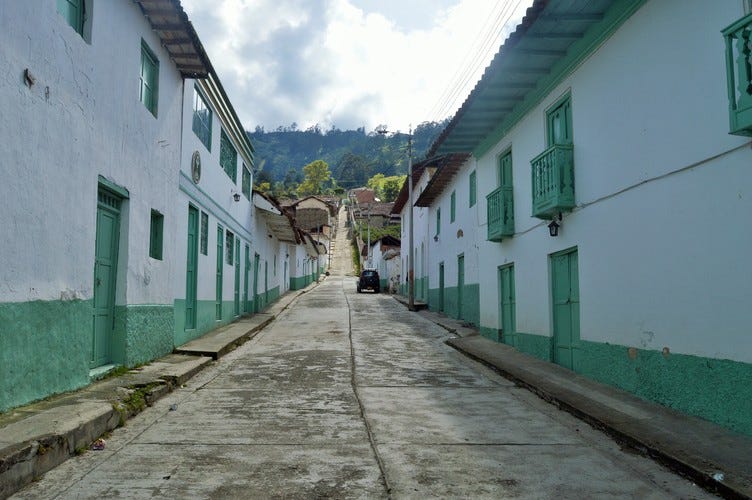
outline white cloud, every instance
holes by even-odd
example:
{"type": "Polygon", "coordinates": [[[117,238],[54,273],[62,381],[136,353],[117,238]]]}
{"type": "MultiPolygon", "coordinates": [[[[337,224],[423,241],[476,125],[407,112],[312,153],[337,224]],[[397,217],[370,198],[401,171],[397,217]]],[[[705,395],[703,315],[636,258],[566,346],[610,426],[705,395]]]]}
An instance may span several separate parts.
{"type": "MultiPolygon", "coordinates": [[[[263,125],[267,130],[297,122],[302,129],[319,123],[324,128],[334,125],[343,129],[365,126],[368,131],[379,124],[386,124],[392,129],[406,130],[408,126],[452,114],[465,98],[508,33],[499,33],[500,26],[486,38],[482,36],[517,5],[527,5],[531,0],[418,0],[411,2],[360,0],[217,0],[182,0],[235,107],[247,128],[263,125]],[[479,51],[484,39],[487,49],[463,88],[457,93],[455,106],[445,107],[442,116],[437,115],[437,103],[462,65],[471,61],[479,51]]],[[[515,16],[518,21],[524,11],[520,8],[515,16]]]]}

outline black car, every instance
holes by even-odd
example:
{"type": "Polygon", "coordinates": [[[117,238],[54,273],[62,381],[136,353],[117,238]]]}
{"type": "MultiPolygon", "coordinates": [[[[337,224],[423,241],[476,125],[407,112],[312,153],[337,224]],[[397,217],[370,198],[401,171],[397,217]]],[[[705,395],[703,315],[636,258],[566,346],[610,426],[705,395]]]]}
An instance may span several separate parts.
{"type": "Polygon", "coordinates": [[[374,270],[363,270],[360,276],[357,286],[357,292],[360,293],[364,290],[372,290],[376,293],[380,293],[380,278],[378,272],[374,270]]]}

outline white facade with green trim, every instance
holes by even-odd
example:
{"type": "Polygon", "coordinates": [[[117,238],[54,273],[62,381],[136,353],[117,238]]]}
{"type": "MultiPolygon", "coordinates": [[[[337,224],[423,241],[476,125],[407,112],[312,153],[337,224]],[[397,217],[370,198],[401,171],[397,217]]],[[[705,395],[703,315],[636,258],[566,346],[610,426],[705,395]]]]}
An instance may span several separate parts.
{"type": "Polygon", "coordinates": [[[38,398],[84,386],[105,366],[140,364],[172,351],[174,259],[180,215],[175,204],[180,158],[183,77],[139,6],[132,2],[79,2],[87,7],[85,16],[58,10],[60,1],[31,0],[23,2],[4,2],[0,14],[0,62],[7,77],[0,79],[3,118],[0,129],[4,165],[0,184],[1,216],[7,232],[0,245],[3,262],[0,278],[0,412],[38,398]]]}
{"type": "MultiPolygon", "coordinates": [[[[546,52],[551,57],[534,84],[503,104],[510,109],[474,140],[462,142],[462,127],[478,119],[494,100],[476,90],[432,149],[434,153],[472,151],[475,165],[468,164],[441,193],[431,211],[442,208],[442,222],[451,191],[464,192],[470,170],[477,171],[478,204],[470,209],[458,202],[457,221],[476,221],[479,268],[480,329],[483,335],[643,397],[752,435],[752,388],[741,381],[752,378],[752,345],[749,341],[749,299],[752,295],[752,281],[745,269],[752,238],[748,230],[752,204],[752,154],[748,137],[729,134],[728,86],[722,29],[744,16],[743,2],[655,1],[612,1],[604,12],[585,15],[595,4],[548,1],[500,54],[485,75],[484,89],[516,86],[546,52]],[[514,216],[512,233],[489,228],[489,206],[500,183],[499,164],[510,150],[514,216]],[[543,216],[541,190],[534,195],[533,171],[547,172],[541,161],[563,166],[554,177],[566,185],[572,171],[574,207],[560,197],[543,216]],[[545,31],[565,30],[575,18],[588,26],[567,49],[532,47],[529,40],[545,38],[545,31]],[[571,142],[552,142],[553,127],[569,127],[571,142]],[[566,98],[569,106],[562,121],[555,114],[566,98]],[[557,236],[551,237],[547,225],[553,221],[560,225],[557,236]],[[541,153],[563,151],[562,161],[541,153]],[[565,158],[571,143],[571,161],[565,158]]],[[[457,249],[435,244],[429,259],[431,289],[438,287],[437,263],[452,258],[457,249]]]]}

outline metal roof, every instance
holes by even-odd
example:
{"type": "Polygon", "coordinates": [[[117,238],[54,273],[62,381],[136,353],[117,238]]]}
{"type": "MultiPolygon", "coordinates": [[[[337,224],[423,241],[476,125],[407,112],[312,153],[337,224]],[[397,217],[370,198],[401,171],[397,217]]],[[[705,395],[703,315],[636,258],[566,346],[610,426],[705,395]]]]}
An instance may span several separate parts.
{"type": "Polygon", "coordinates": [[[289,216],[274,199],[259,191],[253,190],[253,204],[256,209],[260,210],[263,217],[272,234],[276,236],[281,241],[295,244],[300,243],[300,239],[297,233],[297,229],[293,221],[289,216]]]}
{"type": "Polygon", "coordinates": [[[606,30],[612,26],[606,12],[615,4],[639,4],[641,0],[535,0],[516,29],[502,45],[476,85],[444,130],[429,149],[427,157],[452,152],[472,152],[493,132],[510,117],[520,110],[550,75],[555,66],[566,58],[572,45],[585,37],[590,30],[606,30]]]}
{"type": "Polygon", "coordinates": [[[182,7],[179,0],[134,0],[155,31],[182,76],[190,78],[205,78],[210,74],[211,64],[202,44],[194,28],[182,7]]]}
{"type": "Polygon", "coordinates": [[[470,158],[470,154],[466,153],[456,153],[443,156],[438,163],[436,171],[423,191],[415,203],[415,206],[426,207],[430,206],[443,191],[446,186],[449,185],[456,174],[465,162],[470,158]]]}

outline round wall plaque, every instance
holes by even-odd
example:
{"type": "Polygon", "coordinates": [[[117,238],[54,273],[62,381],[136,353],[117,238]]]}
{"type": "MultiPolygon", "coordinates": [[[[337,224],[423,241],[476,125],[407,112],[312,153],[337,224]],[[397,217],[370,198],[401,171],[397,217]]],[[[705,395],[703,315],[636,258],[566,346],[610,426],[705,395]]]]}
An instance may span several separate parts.
{"type": "Polygon", "coordinates": [[[199,150],[195,150],[192,156],[191,165],[191,169],[192,179],[195,184],[199,183],[201,176],[201,160],[199,150]]]}

